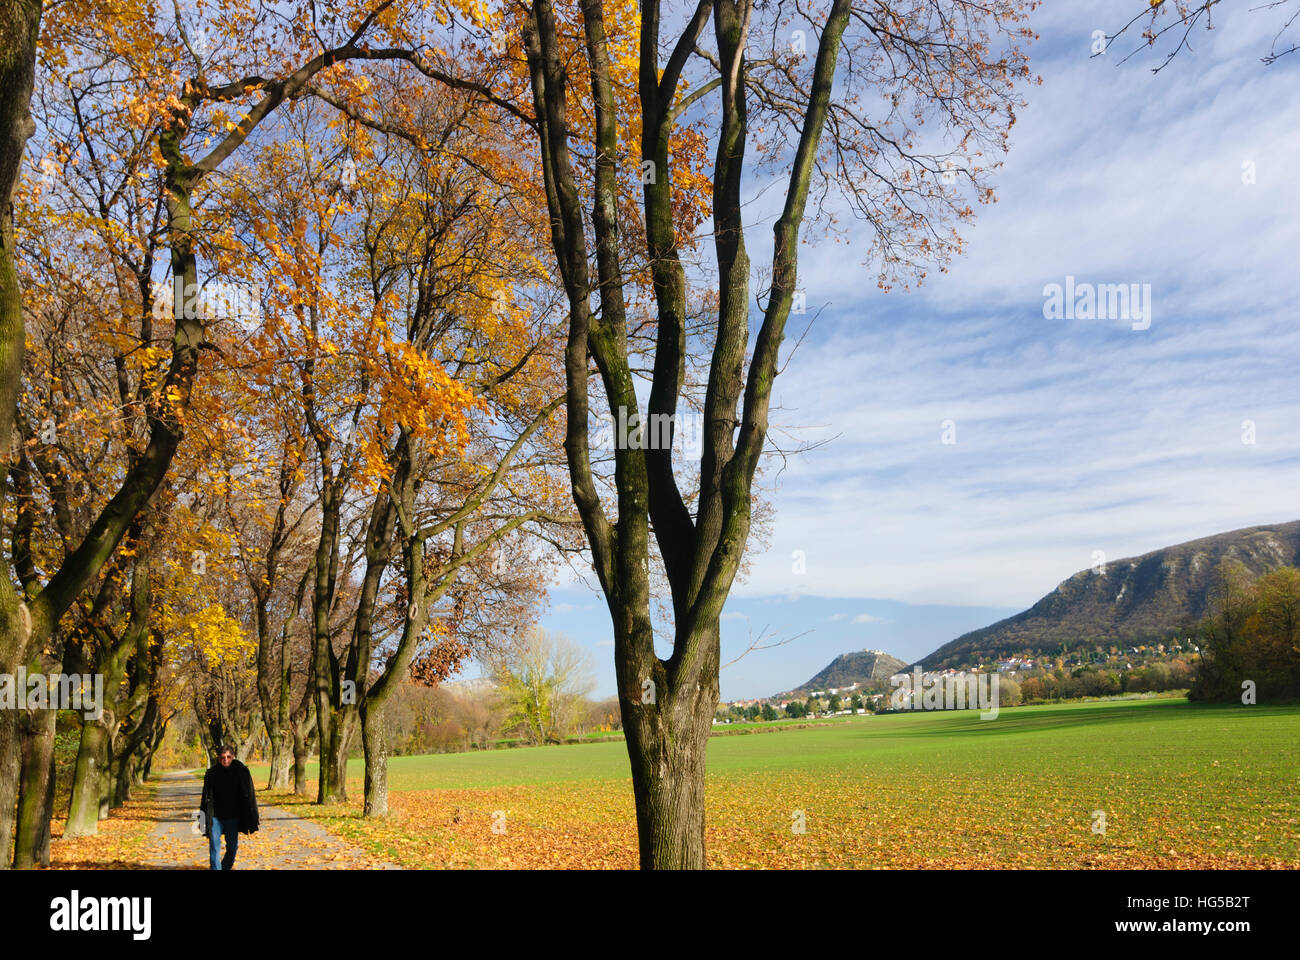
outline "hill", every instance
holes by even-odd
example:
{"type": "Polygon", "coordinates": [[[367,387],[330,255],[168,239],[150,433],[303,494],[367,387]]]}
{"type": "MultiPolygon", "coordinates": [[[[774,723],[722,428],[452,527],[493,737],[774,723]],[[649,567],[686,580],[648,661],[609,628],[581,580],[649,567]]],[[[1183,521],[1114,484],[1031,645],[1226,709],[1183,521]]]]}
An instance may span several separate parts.
{"type": "Polygon", "coordinates": [[[1255,575],[1300,561],[1300,520],[1287,523],[1246,528],[1206,537],[1106,564],[1103,573],[1090,568],[1076,573],[1026,611],[957,638],[919,661],[924,668],[943,668],[1007,656],[1020,651],[1056,651],[1064,643],[1129,643],[1166,639],[1176,631],[1185,630],[1206,615],[1216,567],[1224,559],[1237,559],[1255,575]]]}
{"type": "Polygon", "coordinates": [[[780,696],[803,695],[815,690],[846,687],[854,683],[889,677],[907,666],[906,662],[878,650],[862,650],[837,656],[833,661],[802,685],[780,696]]]}

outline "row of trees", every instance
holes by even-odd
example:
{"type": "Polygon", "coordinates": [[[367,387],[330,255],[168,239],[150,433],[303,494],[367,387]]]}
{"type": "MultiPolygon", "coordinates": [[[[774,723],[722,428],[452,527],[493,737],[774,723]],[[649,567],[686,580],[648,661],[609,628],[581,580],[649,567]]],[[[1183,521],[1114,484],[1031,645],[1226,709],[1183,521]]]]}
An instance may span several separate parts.
{"type": "MultiPolygon", "coordinates": [[[[547,557],[579,545],[562,472],[562,369],[550,274],[529,239],[545,234],[535,161],[519,149],[511,126],[482,115],[464,86],[407,81],[440,73],[423,55],[437,12],[388,2],[340,10],[318,24],[307,5],[287,13],[232,4],[164,12],[105,4],[18,4],[6,26],[6,78],[15,162],[5,195],[6,396],[0,431],[7,448],[3,672],[102,674],[106,696],[102,718],[82,724],[65,836],[86,835],[140,780],[171,716],[193,710],[206,744],[269,742],[272,786],[305,785],[305,761],[314,739],[322,759],[318,800],[345,797],[344,760],[358,737],[366,751],[366,811],[381,816],[387,806],[382,708],[408,674],[436,684],[473,653],[506,643],[527,619],[549,571],[547,557]],[[365,115],[382,104],[382,124],[365,115]]],[[[21,866],[48,861],[55,709],[0,714],[0,859],[21,866]]]]}
{"type": "Polygon", "coordinates": [[[597,701],[587,697],[577,698],[561,724],[550,727],[544,740],[532,724],[520,721],[511,722],[512,706],[497,689],[472,687],[439,688],[405,685],[395,695],[386,712],[386,734],[394,754],[450,753],[497,748],[502,745],[530,745],[570,741],[593,734],[617,735],[621,728],[616,697],[597,701]]]}
{"type": "Polygon", "coordinates": [[[1129,670],[1089,666],[1067,672],[1060,669],[1023,679],[1020,684],[1022,695],[1027,702],[1113,696],[1129,693],[1161,692],[1188,689],[1195,669],[1186,659],[1173,658],[1167,661],[1152,663],[1129,670]]]}
{"type": "Polygon", "coordinates": [[[1300,699],[1300,568],[1283,566],[1253,579],[1242,563],[1229,560],[1220,564],[1211,612],[1198,629],[1201,648],[1199,667],[1189,693],[1190,698],[1215,702],[1272,702],[1300,699]]]}
{"type": "MultiPolygon", "coordinates": [[[[506,742],[529,744],[556,743],[598,732],[616,733],[622,727],[616,698],[597,700],[589,696],[593,685],[590,659],[583,649],[564,636],[534,630],[526,632],[519,642],[498,650],[492,655],[490,676],[469,682],[433,686],[410,681],[397,684],[385,707],[382,732],[385,744],[392,755],[439,753],[495,748],[506,742]]],[[[175,762],[202,763],[212,740],[207,724],[196,723],[197,713],[184,712],[170,725],[162,747],[175,762]]],[[[257,724],[245,738],[232,740],[237,752],[245,759],[270,760],[275,752],[263,725],[257,724]]],[[[349,748],[349,759],[364,755],[362,745],[354,742],[349,748]]],[[[250,687],[256,675],[249,674],[250,687]]]]}
{"type": "Polygon", "coordinates": [[[718,710],[716,716],[718,720],[733,721],[770,721],[787,718],[800,719],[813,715],[839,712],[846,709],[857,711],[870,703],[857,693],[844,698],[834,695],[827,697],[807,697],[805,701],[791,700],[780,708],[771,703],[751,704],[744,706],[733,704],[718,710]]]}

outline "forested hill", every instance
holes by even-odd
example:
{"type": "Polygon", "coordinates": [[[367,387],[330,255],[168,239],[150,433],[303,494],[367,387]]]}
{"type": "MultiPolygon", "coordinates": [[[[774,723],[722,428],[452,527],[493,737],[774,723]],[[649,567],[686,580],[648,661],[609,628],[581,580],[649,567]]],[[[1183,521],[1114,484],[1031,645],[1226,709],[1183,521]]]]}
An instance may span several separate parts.
{"type": "Polygon", "coordinates": [[[1187,628],[1205,615],[1217,565],[1224,559],[1240,560],[1255,576],[1282,565],[1295,565],[1300,558],[1300,521],[1235,530],[1160,549],[1140,556],[1106,563],[1103,572],[1091,568],[1076,573],[1026,611],[957,638],[920,660],[924,668],[943,668],[1008,656],[1026,650],[1033,652],[1058,650],[1063,642],[1126,643],[1166,638],[1180,628],[1187,628]]]}
{"type": "Polygon", "coordinates": [[[808,681],[783,696],[795,694],[805,695],[812,691],[846,687],[856,682],[864,682],[891,676],[906,666],[904,661],[878,650],[863,650],[840,655],[808,681]]]}

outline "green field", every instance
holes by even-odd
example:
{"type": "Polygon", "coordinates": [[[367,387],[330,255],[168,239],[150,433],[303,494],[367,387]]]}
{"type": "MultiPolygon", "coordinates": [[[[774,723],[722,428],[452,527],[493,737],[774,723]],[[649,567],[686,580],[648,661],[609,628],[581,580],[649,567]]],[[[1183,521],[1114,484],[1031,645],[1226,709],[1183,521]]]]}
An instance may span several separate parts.
{"type": "MultiPolygon", "coordinates": [[[[710,862],[738,866],[1300,866],[1300,706],[1212,707],[1165,699],[1005,708],[997,719],[983,722],[975,711],[854,717],[775,733],[713,737],[708,748],[710,862]],[[1097,810],[1105,811],[1106,833],[1094,831],[1097,810]],[[791,829],[801,810],[805,832],[791,829]]],[[[354,815],[363,776],[359,759],[348,767],[352,805],[325,810],[298,808],[410,865],[633,865],[635,838],[626,747],[620,742],[393,758],[388,766],[394,814],[386,824],[363,823],[354,815]],[[488,831],[494,811],[505,810],[513,827],[505,837],[488,831]]]]}

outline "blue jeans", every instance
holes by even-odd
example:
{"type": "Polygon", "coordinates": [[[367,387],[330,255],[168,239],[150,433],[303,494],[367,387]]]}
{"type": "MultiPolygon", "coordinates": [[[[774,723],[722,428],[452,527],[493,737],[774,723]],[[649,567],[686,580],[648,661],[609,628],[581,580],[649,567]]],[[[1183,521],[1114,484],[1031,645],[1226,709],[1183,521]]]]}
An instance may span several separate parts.
{"type": "Polygon", "coordinates": [[[228,817],[224,819],[214,817],[211,824],[210,837],[210,864],[212,870],[232,870],[238,847],[239,825],[239,819],[228,817]],[[226,836],[226,850],[225,857],[221,857],[221,839],[223,832],[226,836]]]}

